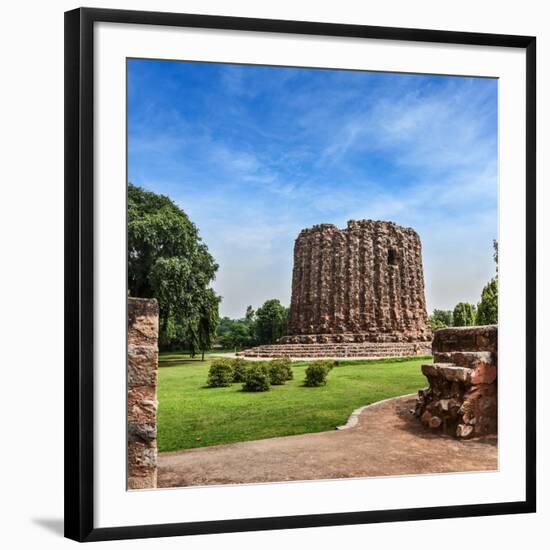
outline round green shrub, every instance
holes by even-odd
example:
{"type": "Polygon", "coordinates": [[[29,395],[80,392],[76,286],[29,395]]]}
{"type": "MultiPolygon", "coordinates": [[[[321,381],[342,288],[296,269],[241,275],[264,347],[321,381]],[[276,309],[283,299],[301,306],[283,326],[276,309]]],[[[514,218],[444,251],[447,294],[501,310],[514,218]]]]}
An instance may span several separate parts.
{"type": "Polygon", "coordinates": [[[286,372],[286,379],[291,381],[294,377],[293,371],[291,366],[292,364],[290,357],[283,357],[279,359],[276,360],[280,362],[286,372]]]}
{"type": "Polygon", "coordinates": [[[258,364],[251,364],[246,370],[246,377],[243,386],[243,391],[254,392],[259,392],[268,391],[270,388],[270,378],[268,366],[262,363],[258,364]]]}
{"type": "Polygon", "coordinates": [[[271,385],[282,385],[287,381],[293,379],[293,372],[291,366],[291,362],[290,358],[284,357],[271,360],[268,365],[270,377],[271,385]]]}
{"type": "Polygon", "coordinates": [[[235,358],[231,363],[233,376],[232,377],[232,382],[237,383],[241,383],[245,381],[246,377],[246,373],[249,363],[249,362],[241,358],[235,358]]]}
{"type": "Polygon", "coordinates": [[[222,359],[216,359],[211,364],[208,375],[207,384],[210,387],[225,387],[230,386],[233,380],[233,369],[230,361],[222,359]]]}
{"type": "Polygon", "coordinates": [[[333,361],[314,361],[308,365],[305,372],[306,376],[305,380],[304,385],[310,387],[318,387],[326,384],[328,374],[333,367],[333,361]]]}
{"type": "Polygon", "coordinates": [[[268,366],[270,383],[273,385],[282,385],[286,383],[287,379],[287,374],[284,368],[280,365],[276,363],[270,363],[268,366]]]}

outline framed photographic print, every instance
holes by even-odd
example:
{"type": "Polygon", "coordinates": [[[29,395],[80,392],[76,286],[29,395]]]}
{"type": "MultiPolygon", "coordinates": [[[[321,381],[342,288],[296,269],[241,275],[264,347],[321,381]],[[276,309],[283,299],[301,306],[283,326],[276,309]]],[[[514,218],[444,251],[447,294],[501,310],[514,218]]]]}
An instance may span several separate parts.
{"type": "Polygon", "coordinates": [[[84,541],[535,512],[535,37],[259,19],[81,8],[65,14],[66,350],[65,536],[84,541]]]}

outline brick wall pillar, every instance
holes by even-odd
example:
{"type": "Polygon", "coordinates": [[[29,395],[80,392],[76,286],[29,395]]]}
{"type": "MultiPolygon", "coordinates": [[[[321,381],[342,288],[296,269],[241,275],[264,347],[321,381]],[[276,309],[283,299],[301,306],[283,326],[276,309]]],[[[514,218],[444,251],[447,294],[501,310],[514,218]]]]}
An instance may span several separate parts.
{"type": "Polygon", "coordinates": [[[156,392],[158,363],[158,322],[159,313],[158,304],[155,299],[128,298],[128,323],[127,402],[127,433],[128,489],[156,488],[157,484],[157,396],[156,392]]]}

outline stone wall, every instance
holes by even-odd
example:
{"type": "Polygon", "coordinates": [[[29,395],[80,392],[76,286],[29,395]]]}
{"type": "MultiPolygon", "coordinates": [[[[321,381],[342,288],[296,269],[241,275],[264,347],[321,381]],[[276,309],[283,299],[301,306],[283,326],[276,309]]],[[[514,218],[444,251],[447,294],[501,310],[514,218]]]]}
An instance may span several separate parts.
{"type": "Polygon", "coordinates": [[[127,404],[127,422],[128,432],[127,437],[128,489],[156,488],[157,484],[157,442],[156,438],[157,414],[157,396],[156,392],[158,363],[158,320],[159,312],[157,300],[152,299],[128,298],[128,321],[127,404]]]}
{"type": "Polygon", "coordinates": [[[465,438],[497,433],[498,405],[497,401],[498,341],[498,330],[496,325],[489,326],[450,328],[435,331],[432,348],[435,363],[422,365],[422,372],[428,379],[429,387],[420,391],[414,413],[418,416],[423,424],[433,430],[465,438]]]}
{"type": "Polygon", "coordinates": [[[333,225],[323,224],[301,231],[295,243],[291,302],[287,335],[280,340],[284,344],[305,344],[339,342],[424,342],[432,340],[427,320],[420,238],[413,229],[401,227],[391,222],[362,220],[348,222],[347,228],[341,230],[333,225]]]}

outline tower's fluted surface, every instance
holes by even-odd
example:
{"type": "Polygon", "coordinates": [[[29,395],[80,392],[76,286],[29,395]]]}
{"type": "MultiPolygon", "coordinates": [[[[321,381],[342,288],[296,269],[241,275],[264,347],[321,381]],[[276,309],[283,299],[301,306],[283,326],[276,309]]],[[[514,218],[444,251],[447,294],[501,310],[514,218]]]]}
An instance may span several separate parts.
{"type": "Polygon", "coordinates": [[[418,342],[431,340],[427,319],[420,237],[413,229],[399,226],[391,222],[362,220],[348,222],[347,228],[341,230],[330,224],[318,225],[302,230],[295,242],[291,303],[287,335],[282,338],[281,343],[376,342],[418,342]]]}

